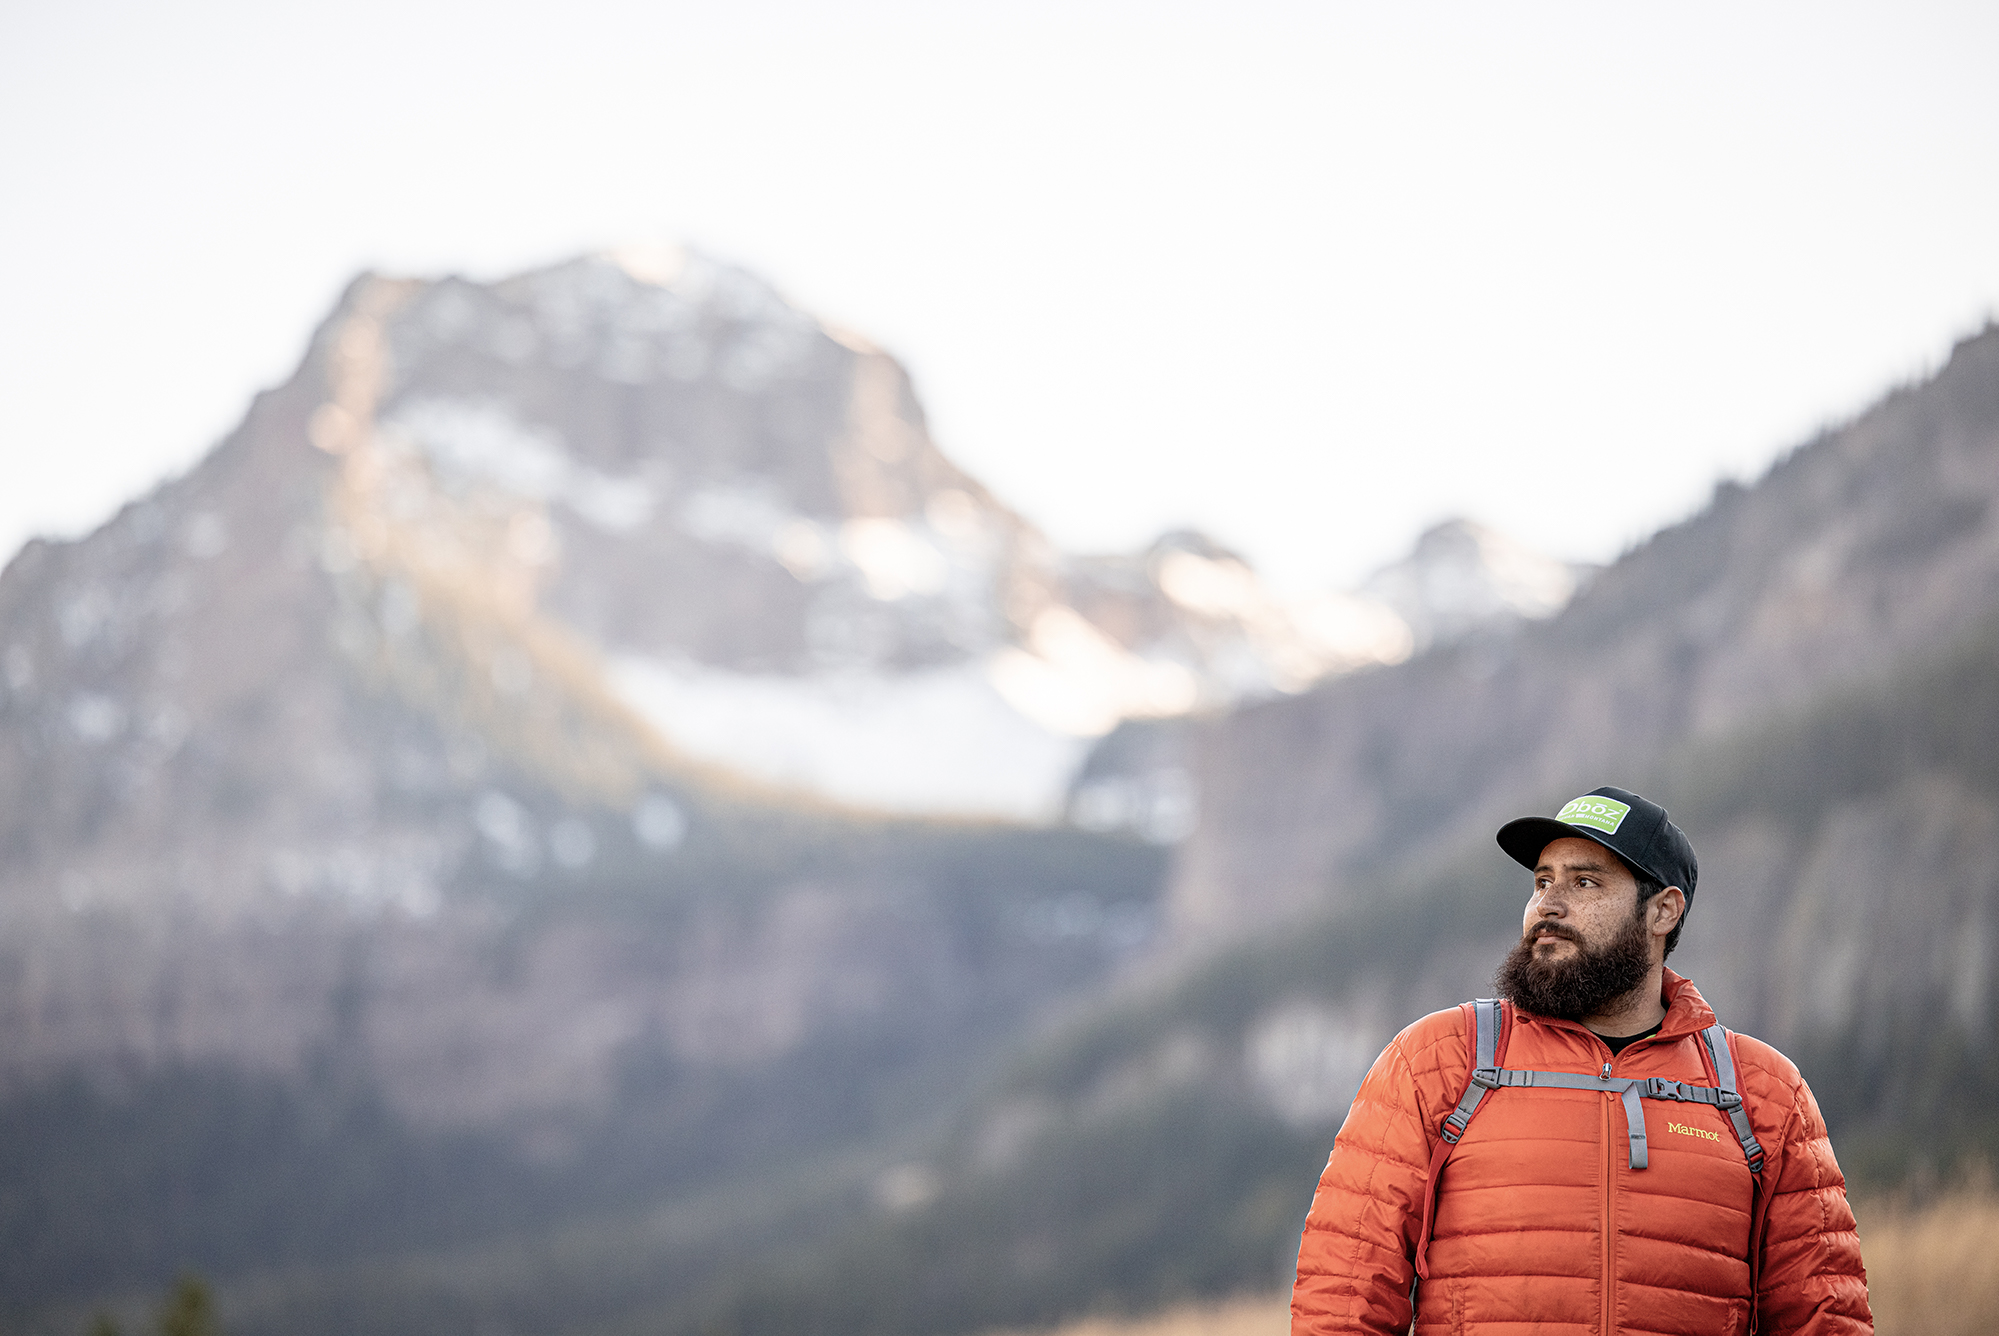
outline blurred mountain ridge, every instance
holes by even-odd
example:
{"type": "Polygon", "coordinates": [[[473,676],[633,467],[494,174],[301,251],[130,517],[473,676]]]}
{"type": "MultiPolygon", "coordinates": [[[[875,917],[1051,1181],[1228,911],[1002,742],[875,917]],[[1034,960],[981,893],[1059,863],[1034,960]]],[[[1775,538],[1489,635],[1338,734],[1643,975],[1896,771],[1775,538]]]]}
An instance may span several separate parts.
{"type": "Polygon", "coordinates": [[[1931,382],[1904,390],[1787,456],[1752,488],[1724,482],[1702,514],[1665,530],[1592,577],[1559,614],[1499,642],[1441,645],[1391,672],[1359,673],[1295,700],[1251,704],[1195,734],[1195,768],[1214,791],[1175,867],[1175,909],[1190,932],[1255,925],[1338,897],[1387,865],[1478,842],[1510,816],[1591,788],[1610,770],[1652,772],[1666,752],[1722,739],[1830,693],[1886,675],[1951,643],[1991,613],[1999,548],[1993,518],[1999,473],[1993,457],[1999,335],[1990,330],[1963,342],[1931,382]]]}
{"type": "MultiPolygon", "coordinates": [[[[858,336],[825,328],[746,272],[686,251],[588,257],[492,284],[360,277],[313,337],[301,366],[209,458],[76,543],[33,542],[1,575],[0,911],[13,925],[15,1042],[0,1054],[0,1082],[85,1062],[216,1060],[293,1073],[330,1033],[329,1000],[353,989],[328,942],[372,932],[415,953],[393,969],[450,978],[461,946],[500,934],[543,885],[615,883],[689,861],[708,824],[870,825],[884,812],[1054,817],[1096,738],[1126,720],[1209,712],[1408,653],[1410,632],[1385,606],[1334,595],[1304,607],[1272,596],[1239,556],[1196,532],[1169,533],[1137,555],[1065,556],[938,452],[901,368],[858,336]]],[[[653,1021],[606,1001],[622,1018],[586,1039],[555,1022],[535,1081],[501,1074],[496,1029],[452,1095],[415,1035],[454,1029],[392,1026],[361,1039],[404,1112],[476,1124],[598,1099],[617,1050],[653,1021]]],[[[1093,828],[1171,842],[1189,813],[1174,816],[1096,821],[1093,828]]]]}
{"type": "Polygon", "coordinates": [[[1410,554],[1375,571],[1357,590],[1389,607],[1410,627],[1412,651],[1418,652],[1555,615],[1569,602],[1596,567],[1550,558],[1485,526],[1458,518],[1439,523],[1422,532],[1410,554]]]}
{"type": "Polygon", "coordinates": [[[1516,634],[1467,638],[1300,695],[1181,725],[1172,747],[1203,795],[1194,829],[1176,850],[1164,953],[1022,1044],[918,1161],[932,1195],[907,1211],[859,1222],[720,1301],[709,1319],[744,1333],[819,1328],[911,1333],[1023,1326],[1085,1311],[1156,1309],[1192,1292],[1219,1295],[1284,1282],[1327,1145],[1367,1067],[1394,1032],[1423,1014],[1490,992],[1492,971],[1517,936],[1527,879],[1491,842],[1499,823],[1613,781],[1662,800],[1697,843],[1703,875],[1673,967],[1693,979],[1729,1026],[1776,1043],[1810,1078],[1855,1191],[1933,1186],[1999,1153],[1999,1055],[1990,1044],[1999,928],[1999,329],[1963,341],[1944,369],[1798,449],[1753,486],[1722,485],[1707,508],[1600,571],[1567,609],[1516,634]]]}
{"type": "MultiPolygon", "coordinates": [[[[1483,654],[1504,653],[1505,642],[1531,624],[1561,611],[1598,568],[1548,557],[1475,522],[1453,518],[1424,530],[1410,553],[1375,570],[1351,593],[1325,595],[1309,604],[1305,615],[1331,627],[1378,627],[1378,663],[1396,663],[1432,649],[1469,646],[1483,654]]],[[[1070,820],[1086,829],[1127,832],[1173,844],[1192,832],[1200,804],[1200,787],[1188,749],[1198,731],[1197,717],[1126,720],[1092,749],[1069,786],[1066,807],[1070,820]]],[[[1374,664],[1345,665],[1349,672],[1374,664]]],[[[1264,693],[1244,692],[1244,702],[1264,693]]],[[[1319,682],[1342,674],[1328,671],[1319,682]]]]}
{"type": "Polygon", "coordinates": [[[313,337],[300,366],[209,457],[76,542],[31,542],[0,575],[0,1090],[17,1135],[0,1290],[29,1299],[202,1265],[234,1269],[484,1236],[502,1219],[525,1228],[727,1180],[764,1156],[811,1157],[932,1118],[983,1055],[1036,1014],[1124,969],[1156,933],[1162,850],[1141,840],[992,821],[1057,815],[1070,771],[1119,719],[1216,709],[1403,652],[1394,616],[1359,603],[1313,619],[1268,592],[1238,556],[1196,532],[1170,533],[1139,555],[1066,556],[937,452],[901,368],[866,341],[801,314],[751,274],[691,253],[588,257],[493,284],[361,276],[313,337]],[[396,1178],[428,1184],[436,1209],[400,1206],[396,1178]],[[114,1240],[94,1210],[133,1220],[114,1240]],[[233,1167],[190,1180],[185,1164],[233,1167]]]}
{"type": "MultiPolygon", "coordinates": [[[[979,1042],[1130,954],[1151,930],[1159,855],[1109,839],[1028,836],[991,822],[908,824],[809,780],[706,755],[631,677],[830,672],[897,685],[955,672],[913,753],[889,756],[890,780],[906,786],[967,755],[975,811],[1020,775],[1054,784],[1082,739],[1044,730],[989,687],[974,651],[1040,660],[1005,608],[1037,626],[1060,614],[1055,554],[933,449],[895,364],[837,340],[741,270],[682,255],[667,287],[599,257],[490,285],[362,277],[349,288],[290,382],[263,396],[211,457],[76,543],[31,543],[0,577],[0,923],[2,1089],[19,1090],[78,1069],[101,1074],[209,1065],[295,1083],[331,1061],[416,1127],[475,1130],[556,1160],[615,1112],[636,1070],[679,1063],[711,1097],[792,1063],[806,1083],[836,1030],[916,1067],[979,1042]]],[[[730,1115],[691,1099],[684,1121],[710,1127],[730,1115]]],[[[1119,649],[1110,675],[1150,671],[1119,649]]]]}
{"type": "Polygon", "coordinates": [[[1142,554],[1064,555],[940,454],[894,361],[794,310],[752,276],[679,252],[585,259],[494,284],[361,278],[315,337],[302,365],[209,459],[76,544],[33,543],[0,578],[0,1113],[13,1157],[0,1180],[0,1286],[32,1320],[194,1262],[227,1278],[245,1330],[521,1329],[947,1332],[1266,1282],[1358,1074],[1397,1024],[1478,991],[1516,926],[1519,890],[1490,829],[1609,779],[1665,797],[1702,848],[1704,878],[1680,958],[1729,1022],[1792,1050],[1877,1174],[1998,1140],[1965,1092],[1987,1092],[1999,789],[1989,772],[1999,437],[1999,331],[1966,341],[1946,366],[1596,573],[1548,562],[1462,521],[1437,527],[1364,589],[1303,604],[1274,597],[1236,554],[1198,533],[1167,534],[1142,554]],[[1891,903],[1877,887],[1907,874],[1925,891],[1891,903]]]}

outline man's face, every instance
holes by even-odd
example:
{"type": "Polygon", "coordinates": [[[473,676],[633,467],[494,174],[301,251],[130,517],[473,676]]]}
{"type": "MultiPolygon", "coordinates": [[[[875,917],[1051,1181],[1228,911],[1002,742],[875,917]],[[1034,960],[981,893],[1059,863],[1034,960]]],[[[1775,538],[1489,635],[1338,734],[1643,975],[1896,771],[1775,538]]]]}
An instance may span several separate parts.
{"type": "Polygon", "coordinates": [[[1650,929],[1654,914],[1637,905],[1637,881],[1621,861],[1593,841],[1566,837],[1544,848],[1536,868],[1534,889],[1526,910],[1522,939],[1502,964],[1495,981],[1500,995],[1531,1012],[1578,1022],[1596,1015],[1640,985],[1650,972],[1659,943],[1650,929]]]}
{"type": "Polygon", "coordinates": [[[1534,872],[1534,888],[1524,914],[1523,937],[1532,941],[1535,960],[1549,962],[1570,959],[1585,951],[1601,952],[1623,930],[1633,913],[1637,891],[1636,878],[1620,860],[1601,845],[1583,838],[1562,838],[1544,847],[1534,872]]]}

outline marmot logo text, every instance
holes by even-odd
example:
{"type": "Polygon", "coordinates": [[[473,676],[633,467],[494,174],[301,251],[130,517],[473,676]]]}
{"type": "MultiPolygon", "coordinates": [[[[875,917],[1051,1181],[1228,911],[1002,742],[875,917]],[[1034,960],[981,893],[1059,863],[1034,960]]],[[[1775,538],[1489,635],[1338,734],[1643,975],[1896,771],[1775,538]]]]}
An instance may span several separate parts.
{"type": "Polygon", "coordinates": [[[1721,1139],[1717,1133],[1711,1131],[1674,1122],[1668,1122],[1667,1130],[1672,1133],[1694,1136],[1718,1143],[1721,1139]]]}

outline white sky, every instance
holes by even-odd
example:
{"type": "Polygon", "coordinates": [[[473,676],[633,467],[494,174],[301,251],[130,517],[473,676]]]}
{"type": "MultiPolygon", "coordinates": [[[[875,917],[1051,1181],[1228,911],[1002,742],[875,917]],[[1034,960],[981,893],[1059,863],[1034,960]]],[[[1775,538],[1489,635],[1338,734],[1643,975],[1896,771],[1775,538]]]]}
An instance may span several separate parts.
{"type": "Polygon", "coordinates": [[[186,467],[238,420],[252,391],[285,378],[343,283],[359,268],[488,276],[621,241],[680,238],[766,273],[800,304],[871,335],[910,364],[945,449],[1070,548],[1131,547],[1171,524],[1203,526],[1291,586],[1344,581],[1399,553],[1427,521],[1464,512],[1553,553],[1602,560],[1896,383],[1927,371],[1999,307],[1999,5],[1476,4],[736,3],[136,3],[0,1],[0,556],[33,531],[79,532],[165,473],[186,467]]]}

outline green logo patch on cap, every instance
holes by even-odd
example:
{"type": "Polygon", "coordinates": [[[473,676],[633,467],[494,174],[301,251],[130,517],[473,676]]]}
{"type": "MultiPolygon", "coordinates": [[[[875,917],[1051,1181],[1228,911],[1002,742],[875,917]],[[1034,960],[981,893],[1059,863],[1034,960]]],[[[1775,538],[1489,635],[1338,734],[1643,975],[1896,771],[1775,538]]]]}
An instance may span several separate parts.
{"type": "Polygon", "coordinates": [[[1601,795],[1585,795],[1569,802],[1556,815],[1556,820],[1565,823],[1593,828],[1608,834],[1615,834],[1631,809],[1630,805],[1601,795]]]}

